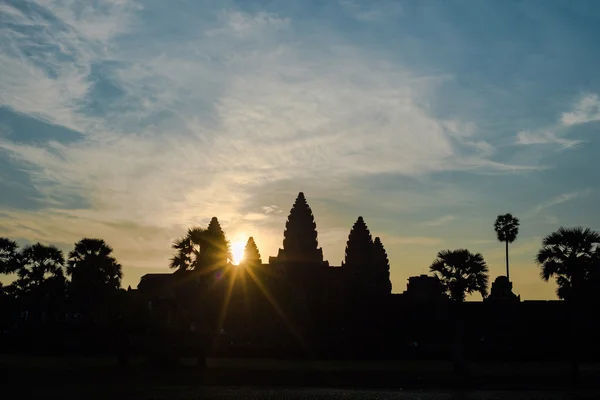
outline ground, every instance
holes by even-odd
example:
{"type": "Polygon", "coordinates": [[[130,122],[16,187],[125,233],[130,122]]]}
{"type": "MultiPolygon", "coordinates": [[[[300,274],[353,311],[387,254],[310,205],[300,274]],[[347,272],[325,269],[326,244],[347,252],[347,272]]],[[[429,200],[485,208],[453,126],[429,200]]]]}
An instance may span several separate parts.
{"type": "MultiPolygon", "coordinates": [[[[470,363],[471,376],[466,382],[458,380],[453,373],[451,363],[443,361],[320,361],[236,359],[208,359],[206,369],[195,368],[192,360],[185,360],[178,366],[149,367],[144,365],[142,359],[132,359],[128,367],[119,367],[115,357],[44,357],[0,356],[1,393],[16,393],[26,398],[87,399],[237,399],[401,399],[406,400],[477,399],[572,399],[568,378],[569,364],[562,363],[470,363]]],[[[581,399],[600,398],[600,365],[583,365],[582,372],[581,399]]]]}

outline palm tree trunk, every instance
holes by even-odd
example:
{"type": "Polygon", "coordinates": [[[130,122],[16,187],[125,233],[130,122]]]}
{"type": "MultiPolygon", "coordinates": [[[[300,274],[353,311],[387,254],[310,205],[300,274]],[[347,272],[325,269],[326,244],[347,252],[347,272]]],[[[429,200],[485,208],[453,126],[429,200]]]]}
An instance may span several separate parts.
{"type": "Polygon", "coordinates": [[[510,281],[509,272],[509,258],[508,245],[508,241],[509,240],[505,241],[506,263],[506,272],[507,280],[510,281]]]}
{"type": "Polygon", "coordinates": [[[455,332],[453,349],[454,367],[454,371],[457,376],[461,378],[464,378],[466,363],[465,364],[464,343],[464,329],[463,310],[463,306],[462,302],[457,302],[454,304],[455,308],[454,312],[455,320],[455,332]]]}
{"type": "Polygon", "coordinates": [[[572,296],[570,301],[571,327],[571,381],[573,389],[577,387],[579,378],[579,360],[580,356],[579,352],[579,311],[580,307],[579,300],[579,274],[575,274],[573,278],[572,296]]]}

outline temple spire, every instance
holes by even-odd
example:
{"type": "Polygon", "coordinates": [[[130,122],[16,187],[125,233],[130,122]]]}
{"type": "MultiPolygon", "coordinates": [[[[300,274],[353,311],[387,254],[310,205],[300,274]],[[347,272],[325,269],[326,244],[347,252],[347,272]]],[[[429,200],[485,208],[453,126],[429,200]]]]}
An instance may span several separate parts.
{"type": "Polygon", "coordinates": [[[366,224],[362,216],[359,216],[352,228],[349,235],[345,252],[345,260],[341,265],[356,270],[366,270],[371,262],[371,255],[373,244],[372,237],[366,224]]]}
{"type": "Polygon", "coordinates": [[[389,295],[392,289],[392,285],[390,279],[390,267],[387,253],[380,238],[376,237],[373,244],[372,260],[373,276],[373,289],[376,294],[383,295],[389,295]]]}
{"type": "Polygon", "coordinates": [[[213,217],[210,222],[207,228],[203,233],[206,246],[204,253],[204,258],[212,268],[221,267],[225,265],[227,261],[232,259],[229,243],[224,232],[221,227],[217,217],[213,217]]]}
{"type": "Polygon", "coordinates": [[[254,266],[262,264],[261,257],[257,246],[253,238],[254,237],[249,237],[249,238],[245,247],[244,252],[243,262],[245,265],[254,266]]]}
{"type": "Polygon", "coordinates": [[[309,263],[323,263],[323,258],[322,249],[318,247],[318,243],[316,225],[312,212],[302,191],[298,195],[289,215],[284,233],[283,247],[280,251],[278,257],[281,261],[309,263]]]}

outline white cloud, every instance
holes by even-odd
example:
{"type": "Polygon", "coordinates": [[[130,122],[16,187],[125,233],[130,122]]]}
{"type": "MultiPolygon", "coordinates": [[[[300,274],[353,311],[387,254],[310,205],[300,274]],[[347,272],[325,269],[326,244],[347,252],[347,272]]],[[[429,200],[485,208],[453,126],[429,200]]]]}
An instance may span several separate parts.
{"type": "Polygon", "coordinates": [[[270,205],[268,206],[263,206],[262,209],[265,214],[280,213],[283,211],[276,205],[270,205]]]}
{"type": "MultiPolygon", "coordinates": [[[[0,138],[0,147],[29,169],[34,186],[45,195],[49,206],[59,209],[66,198],[83,197],[86,203],[81,209],[53,212],[55,226],[69,224],[70,219],[93,221],[100,233],[115,234],[102,229],[97,221],[113,221],[126,228],[132,223],[173,232],[193,224],[203,224],[214,214],[227,226],[250,233],[259,225],[262,233],[274,228],[261,224],[286,217],[269,202],[256,206],[264,212],[241,210],[262,186],[283,180],[315,181],[332,191],[352,178],[381,173],[395,173],[413,176],[434,172],[480,168],[484,171],[528,170],[532,167],[507,165],[486,159],[494,148],[477,137],[477,128],[468,121],[437,121],[422,105],[422,100],[433,93],[446,76],[424,76],[332,37],[328,42],[325,28],[316,42],[300,42],[287,38],[289,21],[272,14],[229,11],[223,14],[220,28],[191,27],[195,34],[172,41],[168,36],[136,36],[141,23],[157,24],[161,21],[138,21],[139,6],[125,1],[100,2],[96,9],[75,7],[75,2],[44,2],[47,11],[63,22],[59,30],[41,17],[24,17],[8,12],[10,18],[38,26],[41,37],[35,38],[53,48],[33,58],[25,56],[26,41],[14,30],[7,36],[0,59],[2,106],[83,132],[86,138],[70,143],[19,144],[0,138]],[[86,108],[95,84],[92,67],[107,60],[118,65],[110,82],[125,93],[106,114],[91,115],[86,108]],[[127,34],[127,47],[119,40],[127,34]]],[[[45,214],[21,212],[19,219],[32,226],[40,225],[45,214]]],[[[398,238],[397,243],[437,243],[436,238],[398,238]]],[[[50,225],[46,239],[61,236],[50,225]]],[[[337,239],[342,233],[322,232],[337,239]]],[[[21,232],[16,225],[11,225],[14,234],[21,232]]],[[[260,246],[276,246],[266,240],[260,246]]],[[[273,249],[266,247],[264,257],[273,249]]]]}
{"type": "Polygon", "coordinates": [[[453,221],[456,220],[456,216],[450,215],[446,215],[433,220],[427,221],[422,224],[425,226],[430,226],[435,227],[440,226],[453,221]]]}
{"type": "Polygon", "coordinates": [[[234,33],[235,35],[244,36],[260,33],[268,32],[269,30],[286,28],[289,24],[289,19],[285,18],[280,18],[275,14],[263,12],[258,12],[255,14],[250,14],[234,10],[230,10],[222,13],[221,16],[225,22],[225,27],[213,31],[209,31],[209,35],[217,33],[229,34],[234,33]]]}
{"type": "Polygon", "coordinates": [[[563,124],[568,126],[572,125],[581,124],[594,121],[600,121],[600,100],[597,94],[585,94],[575,105],[572,111],[562,114],[561,121],[563,124]]]}
{"type": "Polygon", "coordinates": [[[542,145],[553,144],[558,145],[564,149],[568,149],[573,148],[585,142],[584,140],[566,139],[567,129],[571,126],[600,120],[600,100],[597,94],[586,94],[572,107],[572,111],[563,113],[560,119],[560,123],[555,124],[539,131],[519,131],[516,136],[515,144],[520,145],[542,145]]]}
{"type": "Polygon", "coordinates": [[[339,3],[343,8],[347,10],[354,19],[364,22],[378,22],[385,18],[389,18],[400,15],[402,11],[402,7],[399,1],[391,0],[381,0],[365,2],[358,2],[351,0],[340,0],[339,3]]]}
{"type": "Polygon", "coordinates": [[[110,59],[111,42],[115,37],[128,31],[133,19],[133,13],[140,8],[133,2],[117,0],[102,0],[94,7],[89,4],[81,6],[75,1],[37,1],[34,7],[28,7],[28,15],[9,6],[0,7],[1,18],[19,26],[28,28],[26,35],[19,29],[2,29],[3,39],[0,45],[0,91],[0,104],[29,115],[85,133],[96,130],[101,121],[83,117],[80,113],[85,97],[94,83],[89,79],[92,65],[104,59],[110,59]]]}
{"type": "Polygon", "coordinates": [[[558,136],[552,132],[548,131],[539,132],[521,131],[517,133],[516,143],[521,145],[546,144],[555,144],[560,145],[563,149],[572,148],[584,142],[580,140],[574,140],[563,138],[558,136]]]}
{"type": "Polygon", "coordinates": [[[0,21],[16,21],[20,24],[26,24],[28,19],[26,17],[21,11],[11,5],[3,2],[0,6],[0,21]]]}

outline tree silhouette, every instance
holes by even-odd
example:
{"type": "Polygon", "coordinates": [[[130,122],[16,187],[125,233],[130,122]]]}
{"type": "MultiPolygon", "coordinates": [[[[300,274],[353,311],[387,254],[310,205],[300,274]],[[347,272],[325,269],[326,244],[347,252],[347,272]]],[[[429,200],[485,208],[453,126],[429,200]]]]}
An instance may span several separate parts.
{"type": "Polygon", "coordinates": [[[206,252],[207,246],[205,233],[205,229],[198,227],[192,227],[187,230],[186,236],[177,239],[173,242],[172,247],[177,253],[171,258],[169,266],[179,272],[201,268],[203,252],[206,252]]]}
{"type": "Polygon", "coordinates": [[[0,274],[9,274],[17,271],[18,266],[18,248],[17,243],[13,241],[6,238],[0,238],[0,274]]]}
{"type": "Polygon", "coordinates": [[[465,249],[459,249],[455,250],[446,250],[438,252],[436,260],[430,265],[430,270],[439,281],[454,302],[455,334],[454,356],[455,358],[455,372],[459,374],[463,373],[465,364],[464,357],[463,328],[463,305],[466,294],[470,294],[474,292],[479,292],[485,298],[487,294],[488,286],[488,268],[481,254],[479,253],[474,254],[465,249]]]}
{"type": "Polygon", "coordinates": [[[244,251],[243,263],[250,266],[261,265],[262,263],[261,257],[257,246],[253,238],[254,237],[249,237],[246,245],[244,251]]]}
{"type": "Polygon", "coordinates": [[[53,245],[47,246],[38,243],[24,247],[19,256],[19,264],[17,272],[19,277],[19,284],[22,288],[41,286],[46,279],[57,277],[60,278],[64,277],[63,267],[65,262],[63,252],[53,245]]]}
{"type": "Polygon", "coordinates": [[[35,314],[41,312],[43,317],[45,310],[51,311],[55,311],[57,306],[65,298],[66,283],[63,268],[65,261],[62,251],[53,245],[47,246],[37,243],[36,244],[24,247],[18,257],[18,267],[17,271],[18,279],[13,283],[20,297],[26,302],[35,314]]]}
{"type": "Polygon", "coordinates": [[[506,255],[506,275],[508,280],[510,281],[509,272],[509,261],[508,244],[515,241],[519,231],[519,222],[518,218],[514,217],[509,213],[497,216],[494,226],[495,232],[496,230],[498,240],[505,243],[506,255]]]}
{"type": "Polygon", "coordinates": [[[112,255],[113,249],[101,239],[84,238],[76,243],[73,250],[69,253],[66,270],[67,276],[71,276],[71,283],[70,288],[74,301],[82,311],[89,313],[94,311],[105,303],[108,297],[121,287],[122,271],[121,266],[112,255]]]}
{"type": "Polygon", "coordinates": [[[556,277],[557,289],[557,296],[562,299],[568,299],[577,295],[582,296],[589,295],[585,289],[595,282],[598,275],[598,266],[597,262],[600,251],[600,233],[589,229],[580,227],[570,228],[559,227],[561,228],[545,237],[542,242],[542,247],[536,257],[536,262],[541,268],[541,276],[544,281],[548,281],[552,277],[556,277]]]}
{"type": "Polygon", "coordinates": [[[287,261],[296,262],[323,263],[323,256],[322,249],[318,247],[318,236],[314,219],[312,212],[307,202],[303,192],[300,192],[297,197],[289,215],[284,233],[283,248],[280,252],[280,256],[287,261]]]}
{"type": "Polygon", "coordinates": [[[206,229],[194,227],[188,229],[186,236],[177,239],[173,242],[172,247],[177,253],[171,258],[169,266],[179,272],[183,271],[192,270],[207,272],[216,270],[225,266],[232,257],[228,241],[221,227],[217,218],[213,217],[206,229]]]}
{"type": "Polygon", "coordinates": [[[436,260],[430,265],[430,270],[439,280],[452,300],[459,303],[464,302],[466,295],[478,292],[485,298],[488,290],[488,268],[483,256],[479,253],[474,254],[465,249],[459,249],[457,250],[446,250],[438,252],[436,260]]]}
{"type": "Polygon", "coordinates": [[[93,286],[100,286],[112,289],[119,289],[121,284],[122,274],[122,270],[121,266],[112,255],[113,250],[104,240],[100,239],[85,238],[75,243],[74,249],[70,252],[66,269],[67,275],[71,277],[73,284],[79,285],[83,285],[92,289],[93,286]]]}
{"type": "Polygon", "coordinates": [[[536,262],[541,268],[541,276],[544,281],[548,281],[552,277],[556,278],[558,298],[567,300],[571,310],[571,343],[572,357],[571,361],[572,383],[576,385],[579,374],[579,312],[583,305],[584,297],[597,296],[597,293],[589,293],[598,288],[599,270],[600,266],[599,259],[600,233],[589,229],[580,227],[570,228],[559,227],[561,228],[545,237],[542,242],[543,247],[539,251],[536,257],[536,262]]]}
{"type": "Polygon", "coordinates": [[[375,292],[378,294],[391,294],[392,286],[390,279],[390,267],[388,257],[386,251],[380,238],[376,237],[373,243],[372,260],[372,266],[374,274],[374,278],[375,292]]]}

